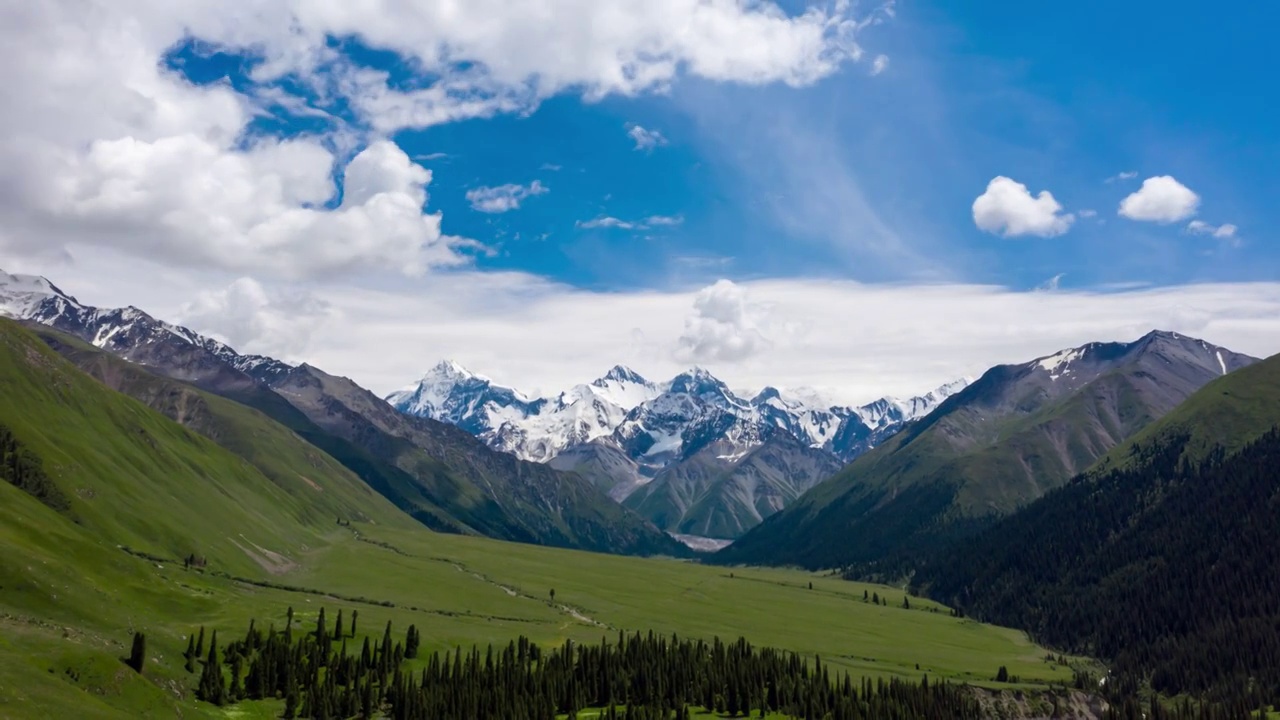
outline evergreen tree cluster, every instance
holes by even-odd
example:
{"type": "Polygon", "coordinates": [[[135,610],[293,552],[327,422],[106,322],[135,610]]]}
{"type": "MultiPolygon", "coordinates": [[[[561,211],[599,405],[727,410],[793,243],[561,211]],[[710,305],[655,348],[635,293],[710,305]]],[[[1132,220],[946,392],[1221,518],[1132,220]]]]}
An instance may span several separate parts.
{"type": "Polygon", "coordinates": [[[1145,683],[1169,697],[1186,693],[1211,699],[1230,709],[1280,703],[1280,431],[1274,430],[1230,457],[1219,448],[1197,463],[1184,460],[1185,436],[1140,447],[1127,468],[1082,477],[927,564],[914,577],[919,588],[986,621],[1025,628],[1041,643],[1110,660],[1113,675],[1108,685],[1124,697],[1145,683]]]}
{"type": "Polygon", "coordinates": [[[0,424],[0,477],[32,496],[50,508],[62,512],[70,509],[70,500],[45,473],[41,460],[35,453],[21,444],[8,426],[0,424]]]}
{"type": "MultiPolygon", "coordinates": [[[[247,699],[284,698],[286,718],[390,717],[396,720],[543,720],[561,715],[573,718],[586,708],[604,708],[601,717],[613,720],[680,720],[690,716],[690,707],[703,707],[731,717],[780,712],[794,718],[844,720],[961,720],[981,717],[981,707],[966,687],[928,681],[854,681],[846,674],[836,677],[817,660],[812,665],[793,653],[751,647],[743,638],[731,644],[637,634],[589,645],[568,644],[548,652],[523,637],[503,647],[434,653],[409,669],[403,663],[420,644],[419,632],[412,625],[403,643],[395,639],[389,622],[379,644],[366,637],[358,653],[348,647],[346,635],[330,636],[321,619],[315,632],[293,636],[271,627],[265,634],[251,623],[246,635],[219,648],[214,634],[196,692],[200,699],[221,705],[247,699]]],[[[198,642],[188,639],[188,653],[194,656],[198,642]]]]}

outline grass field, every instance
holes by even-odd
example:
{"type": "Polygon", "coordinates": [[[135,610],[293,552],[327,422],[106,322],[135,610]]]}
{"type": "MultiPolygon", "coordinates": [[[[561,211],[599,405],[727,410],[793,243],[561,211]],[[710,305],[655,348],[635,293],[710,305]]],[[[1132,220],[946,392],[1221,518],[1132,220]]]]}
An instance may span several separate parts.
{"type": "Polygon", "coordinates": [[[954,618],[935,604],[915,597],[904,610],[902,590],[853,583],[796,571],[712,568],[674,560],[625,558],[370,526],[334,527],[324,546],[292,558],[294,569],[245,579],[273,587],[183,569],[182,564],[147,560],[100,542],[16,489],[0,485],[0,717],[74,716],[79,717],[274,717],[278,704],[245,704],[221,711],[190,699],[195,680],[180,668],[187,634],[202,625],[226,638],[243,633],[250,619],[280,628],[291,605],[301,626],[310,627],[322,606],[330,619],[359,610],[357,648],[366,632],[378,639],[389,620],[399,636],[411,622],[421,630],[424,652],[506,642],[522,634],[543,645],[616,637],[617,631],[647,631],[701,638],[746,636],[751,642],[821,656],[824,663],[859,676],[928,676],[989,685],[1001,664],[1025,684],[1070,681],[1070,669],[1044,661],[1044,653],[1018,632],[954,618]],[[120,661],[135,629],[148,633],[147,678],[139,678],[120,661]],[[863,590],[888,598],[889,607],[864,603],[863,590]]]}

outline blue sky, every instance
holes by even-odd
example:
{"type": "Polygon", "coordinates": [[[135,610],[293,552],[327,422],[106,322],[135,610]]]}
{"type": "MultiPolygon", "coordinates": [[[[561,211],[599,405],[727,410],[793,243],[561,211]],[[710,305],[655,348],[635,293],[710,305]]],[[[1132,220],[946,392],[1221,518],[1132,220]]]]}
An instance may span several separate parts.
{"type": "Polygon", "coordinates": [[[700,362],[739,385],[817,385],[853,400],[924,390],[962,375],[1092,340],[1130,339],[1154,327],[1174,329],[1260,355],[1280,351],[1280,251],[1274,241],[1280,185],[1279,85],[1268,75],[1269,31],[1280,11],[1262,3],[1228,13],[1163,3],[733,2],[680,0],[474,0],[445,14],[433,0],[376,0],[361,9],[333,0],[280,0],[233,12],[213,1],[124,0],[86,14],[59,0],[27,5],[0,45],[0,62],[31,70],[13,77],[0,99],[0,267],[45,274],[97,305],[138,305],[249,350],[318,363],[388,391],[447,356],[530,392],[587,380],[620,361],[657,376],[700,362]],[[51,45],[75,62],[43,62],[51,45]]]}
{"type": "MultiPolygon", "coordinates": [[[[1276,218],[1280,140],[1272,127],[1280,86],[1264,78],[1267,18],[1248,13],[1183,13],[1160,3],[1055,4],[914,2],[897,5],[894,18],[864,32],[865,52],[889,57],[887,70],[873,77],[865,65],[849,67],[808,87],[728,86],[692,78],[679,79],[667,93],[587,101],[570,92],[544,101],[535,110],[399,131],[393,139],[432,174],[430,208],[444,212],[444,232],[477,240],[491,249],[475,258],[477,268],[528,271],[578,287],[609,290],[699,285],[719,277],[838,277],[865,281],[958,280],[1032,289],[1059,275],[1062,287],[1271,279],[1280,271],[1280,255],[1269,237],[1276,218]],[[1047,188],[1068,212],[1095,211],[1058,237],[1000,238],[973,226],[972,201],[996,175],[1009,176],[1037,192],[1047,188]],[[1118,218],[1118,202],[1153,175],[1171,175],[1202,197],[1198,218],[1239,228],[1234,244],[1187,232],[1186,223],[1156,224],[1118,218]],[[536,182],[546,189],[507,213],[472,211],[466,193],[478,188],[536,182]],[[660,144],[640,149],[628,133],[635,125],[661,133],[660,144]],[[635,227],[581,227],[602,216],[616,218],[635,227]],[[676,219],[679,224],[645,225],[652,215],[676,219]]],[[[231,77],[243,88],[249,62],[184,57],[183,71],[200,83],[231,77]]],[[[408,84],[422,83],[394,53],[374,52],[346,40],[349,55],[408,84]]],[[[287,135],[317,128],[315,119],[282,116],[259,124],[261,132],[287,135]]]]}

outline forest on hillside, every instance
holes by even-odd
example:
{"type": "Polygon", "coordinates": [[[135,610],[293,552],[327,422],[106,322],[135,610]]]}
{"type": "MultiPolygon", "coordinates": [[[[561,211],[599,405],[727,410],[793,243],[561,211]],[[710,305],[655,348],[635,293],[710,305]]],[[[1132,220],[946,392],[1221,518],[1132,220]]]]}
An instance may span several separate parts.
{"type": "Polygon", "coordinates": [[[984,621],[1027,629],[1038,642],[1110,661],[1115,692],[1131,692],[1144,682],[1165,695],[1191,694],[1254,707],[1280,701],[1280,432],[1275,429],[1230,457],[1220,448],[1196,463],[1184,460],[1185,435],[1143,447],[1129,468],[1082,477],[927,563],[914,577],[915,588],[984,621]]]}

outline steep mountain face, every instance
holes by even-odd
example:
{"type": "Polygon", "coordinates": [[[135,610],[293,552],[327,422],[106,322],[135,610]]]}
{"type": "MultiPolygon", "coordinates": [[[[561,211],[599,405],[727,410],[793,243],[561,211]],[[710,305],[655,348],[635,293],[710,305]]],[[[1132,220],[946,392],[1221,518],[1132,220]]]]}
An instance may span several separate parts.
{"type": "Polygon", "coordinates": [[[869,570],[891,574],[908,570],[914,555],[946,539],[963,535],[1065,483],[1067,479],[1089,467],[1111,449],[1169,411],[1210,380],[1255,362],[1253,358],[1170,332],[1153,332],[1132,343],[1094,343],[1019,365],[998,366],[941,404],[935,411],[859,459],[717,556],[724,562],[794,563],[812,567],[866,565],[869,570]]]}
{"type": "Polygon", "coordinates": [[[626,498],[624,504],[660,526],[681,534],[728,540],[737,537],[788,505],[819,481],[837,472],[841,466],[840,461],[827,452],[804,445],[787,433],[777,433],[762,444],[744,453],[735,453],[736,445],[721,441],[713,442],[682,462],[674,464],[661,471],[653,480],[626,498]]]}
{"type": "Polygon", "coordinates": [[[531,398],[460,368],[456,363],[444,362],[429,371],[419,383],[386,398],[392,406],[410,415],[441,420],[469,431],[493,448],[581,474],[667,531],[693,535],[698,527],[718,538],[735,538],[853,458],[886,439],[966,385],[962,380],[908,401],[884,399],[860,408],[831,406],[812,394],[786,394],[769,386],[750,399],[743,399],[705,369],[694,368],[663,383],[651,382],[621,365],[591,383],[577,386],[553,398],[531,398]]]}
{"type": "Polygon", "coordinates": [[[226,345],[156,319],[135,308],[106,310],[85,306],[44,279],[0,274],[0,313],[49,326],[173,380],[179,380],[261,411],[331,456],[416,519],[437,530],[481,534],[502,539],[612,552],[644,554],[684,552],[680,546],[652,525],[619,507],[583,478],[495,452],[466,433],[444,423],[405,416],[348,379],[332,377],[310,366],[293,367],[271,358],[240,355],[226,345]]]}
{"type": "Polygon", "coordinates": [[[913,584],[981,619],[1023,628],[1055,647],[1092,652],[1107,660],[1119,685],[1149,684],[1170,696],[1257,687],[1268,703],[1280,696],[1280,541],[1275,531],[1280,518],[1280,359],[1279,355],[1211,382],[1172,412],[1115,449],[1091,470],[976,536],[926,559],[913,584]]]}

